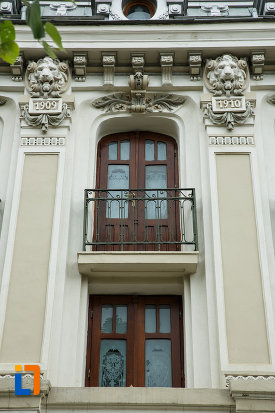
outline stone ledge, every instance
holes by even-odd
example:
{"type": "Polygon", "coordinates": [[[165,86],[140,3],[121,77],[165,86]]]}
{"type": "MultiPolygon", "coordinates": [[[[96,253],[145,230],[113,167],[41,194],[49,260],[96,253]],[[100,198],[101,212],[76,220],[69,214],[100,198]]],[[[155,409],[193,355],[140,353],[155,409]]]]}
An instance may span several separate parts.
{"type": "Polygon", "coordinates": [[[249,376],[245,377],[239,376],[235,378],[231,378],[229,383],[230,389],[230,393],[232,397],[236,403],[236,413],[247,413],[256,412],[254,413],[270,412],[275,413],[275,377],[273,376],[265,377],[261,376],[255,377],[249,376]]]}
{"type": "Polygon", "coordinates": [[[188,252],[155,252],[138,251],[134,252],[78,252],[78,267],[80,273],[89,277],[98,276],[122,276],[128,277],[144,276],[161,277],[169,276],[169,278],[192,274],[196,272],[198,263],[198,251],[188,252]]]}
{"type": "Polygon", "coordinates": [[[186,407],[213,408],[224,408],[229,409],[235,405],[234,401],[230,396],[229,390],[209,389],[192,389],[170,388],[76,388],[57,388],[53,387],[47,400],[47,407],[83,407],[87,408],[92,407],[100,407],[108,409],[113,407],[126,408],[149,408],[168,409],[166,408],[181,409],[186,407]]]}

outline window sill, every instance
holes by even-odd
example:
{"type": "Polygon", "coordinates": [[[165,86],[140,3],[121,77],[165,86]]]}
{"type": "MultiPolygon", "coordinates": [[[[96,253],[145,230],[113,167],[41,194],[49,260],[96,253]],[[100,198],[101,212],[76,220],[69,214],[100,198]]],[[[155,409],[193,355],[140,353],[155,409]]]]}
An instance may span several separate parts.
{"type": "Polygon", "coordinates": [[[192,274],[197,271],[199,252],[195,251],[189,252],[149,252],[145,251],[127,252],[122,252],[117,251],[113,252],[78,252],[78,266],[80,274],[88,276],[88,278],[117,276],[122,277],[149,277],[169,277],[169,279],[192,274]]]}
{"type": "Polygon", "coordinates": [[[174,388],[98,388],[93,387],[89,388],[52,388],[47,401],[47,407],[61,407],[67,406],[76,407],[97,407],[109,409],[113,407],[126,408],[134,408],[139,407],[145,409],[153,409],[157,408],[178,410],[186,407],[215,408],[227,408],[230,412],[230,408],[234,406],[234,402],[230,395],[230,391],[225,389],[196,389],[174,388]]]}

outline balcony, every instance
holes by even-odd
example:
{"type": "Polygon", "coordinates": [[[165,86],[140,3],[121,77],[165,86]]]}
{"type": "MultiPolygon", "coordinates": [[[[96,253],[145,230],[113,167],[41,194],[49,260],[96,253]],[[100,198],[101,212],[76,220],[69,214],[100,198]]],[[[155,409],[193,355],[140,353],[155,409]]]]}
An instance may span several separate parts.
{"type": "Polygon", "coordinates": [[[196,272],[198,260],[198,242],[195,192],[194,188],[180,189],[153,189],[144,189],[119,190],[113,189],[85,189],[84,207],[83,252],[78,254],[79,272],[90,277],[118,276],[122,277],[149,276],[162,276],[177,277],[196,272]]]}

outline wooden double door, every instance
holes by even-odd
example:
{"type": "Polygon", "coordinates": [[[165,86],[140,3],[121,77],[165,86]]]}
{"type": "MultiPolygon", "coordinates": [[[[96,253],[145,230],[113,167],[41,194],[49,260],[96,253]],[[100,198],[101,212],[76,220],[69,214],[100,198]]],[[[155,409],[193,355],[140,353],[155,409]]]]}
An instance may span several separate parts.
{"type": "Polygon", "coordinates": [[[177,145],[173,139],[165,135],[149,132],[131,132],[108,135],[100,141],[98,150],[97,171],[97,203],[95,217],[94,239],[96,250],[122,250],[126,251],[137,250],[174,251],[179,248],[177,242],[179,238],[178,206],[176,200],[178,183],[177,160],[177,145]]]}

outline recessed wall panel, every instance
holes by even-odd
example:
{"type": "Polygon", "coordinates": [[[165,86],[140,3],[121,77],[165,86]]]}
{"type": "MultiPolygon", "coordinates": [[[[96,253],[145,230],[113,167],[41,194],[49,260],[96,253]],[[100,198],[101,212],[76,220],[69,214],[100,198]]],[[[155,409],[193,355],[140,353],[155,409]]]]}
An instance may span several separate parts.
{"type": "Polygon", "coordinates": [[[4,330],[0,354],[0,362],[4,363],[29,362],[40,362],[44,323],[51,239],[55,199],[58,159],[58,155],[52,154],[27,154],[25,157],[17,222],[8,296],[4,330]]]}
{"type": "Polygon", "coordinates": [[[249,154],[216,154],[219,215],[223,274],[225,308],[229,363],[270,363],[262,286],[262,279],[259,256],[252,182],[250,159],[249,154]]]}

